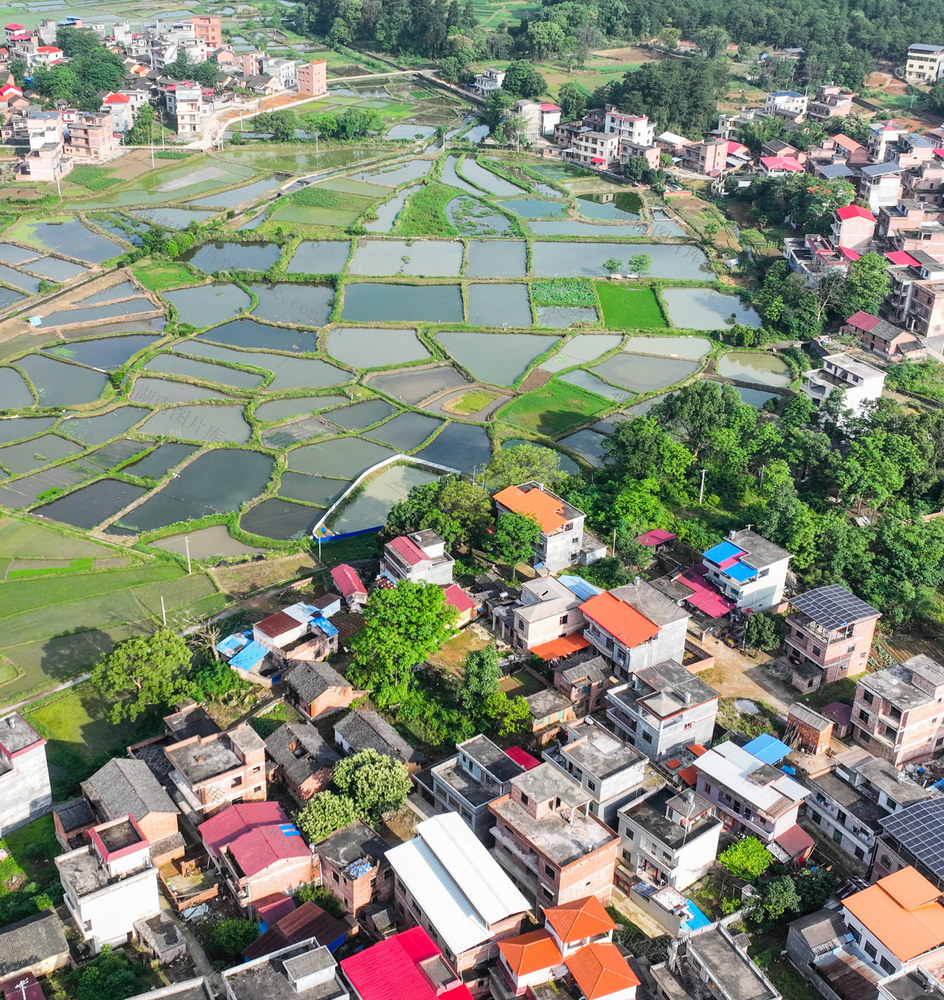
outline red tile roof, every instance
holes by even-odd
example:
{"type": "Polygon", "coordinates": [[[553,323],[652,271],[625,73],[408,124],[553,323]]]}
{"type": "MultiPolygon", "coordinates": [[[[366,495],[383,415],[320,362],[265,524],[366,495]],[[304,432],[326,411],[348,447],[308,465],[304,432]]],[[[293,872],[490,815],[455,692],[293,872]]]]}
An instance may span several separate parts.
{"type": "Polygon", "coordinates": [[[473,599],[467,594],[456,584],[452,584],[445,588],[445,593],[446,603],[455,608],[460,615],[464,614],[474,609],[476,605],[473,599]]]}
{"type": "Polygon", "coordinates": [[[591,158],[591,163],[601,164],[606,162],[606,159],[603,157],[596,156],[591,158]]]}
{"type": "Polygon", "coordinates": [[[539,766],[542,762],[520,747],[514,746],[505,750],[505,754],[512,760],[520,765],[527,771],[539,766]]]}
{"type": "MultiPolygon", "coordinates": [[[[315,937],[319,943],[330,946],[346,936],[348,929],[345,923],[325,912],[322,908],[311,902],[305,902],[274,923],[267,913],[263,916],[271,926],[243,952],[243,958],[248,961],[262,957],[280,949],[315,937]]],[[[257,912],[262,908],[256,903],[257,912]]]]}
{"type": "Polygon", "coordinates": [[[556,104],[550,103],[542,103],[541,108],[542,112],[552,112],[556,111],[558,112],[562,111],[561,107],[557,106],[556,104]]]}
{"type": "Polygon", "coordinates": [[[848,205],[837,210],[837,215],[843,221],[854,218],[860,218],[875,222],[876,218],[870,210],[861,206],[853,205],[848,205]]]}
{"type": "Polygon", "coordinates": [[[0,983],[0,995],[7,1000],[44,1000],[44,993],[42,987],[31,972],[27,972],[0,983]]]}
{"type": "Polygon", "coordinates": [[[391,549],[401,556],[409,565],[414,566],[428,559],[425,553],[411,539],[406,536],[398,536],[388,543],[391,549]]]}
{"type": "Polygon", "coordinates": [[[562,963],[562,954],[548,931],[541,929],[502,940],[498,943],[498,947],[506,963],[516,977],[526,976],[539,971],[548,970],[562,963]]]}
{"type": "Polygon", "coordinates": [[[277,802],[264,801],[240,803],[223,810],[199,825],[198,831],[203,841],[214,855],[218,854],[220,849],[240,835],[257,826],[269,824],[289,824],[288,816],[277,802]]]}
{"type": "Polygon", "coordinates": [[[727,152],[730,154],[737,154],[737,155],[748,152],[748,147],[730,139],[727,143],[727,152]]]}
{"type": "Polygon", "coordinates": [[[607,591],[591,598],[580,606],[580,610],[589,618],[627,647],[632,649],[658,634],[660,628],[637,611],[630,605],[614,597],[607,591]]]}
{"type": "Polygon", "coordinates": [[[254,902],[254,908],[259,917],[271,927],[284,917],[292,913],[296,907],[293,897],[280,894],[273,894],[254,902]]]}
{"type": "Polygon", "coordinates": [[[348,598],[358,594],[367,594],[366,589],[359,576],[353,568],[347,564],[341,564],[331,569],[331,576],[342,597],[348,598]]]}
{"type": "Polygon", "coordinates": [[[556,659],[566,657],[580,650],[588,647],[590,643],[582,634],[574,634],[558,638],[531,648],[530,652],[538,656],[546,662],[556,659]]]}
{"type": "Polygon", "coordinates": [[[126,95],[115,93],[109,93],[103,100],[103,104],[126,104],[130,103],[130,98],[126,95]]]}
{"type": "Polygon", "coordinates": [[[814,839],[796,823],[774,839],[775,842],[787,853],[792,860],[796,861],[805,859],[814,845],[814,839]]]}
{"type": "Polygon", "coordinates": [[[851,262],[859,259],[860,255],[857,251],[847,247],[840,246],[838,248],[841,255],[851,262]]]}
{"type": "Polygon", "coordinates": [[[596,1000],[639,985],[640,981],[616,946],[611,943],[597,943],[586,946],[567,958],[564,962],[587,1000],[596,1000]]]}
{"type": "Polygon", "coordinates": [[[636,537],[636,541],[645,546],[655,546],[674,539],[678,536],[670,532],[662,529],[652,529],[636,537]]]}
{"type": "Polygon", "coordinates": [[[596,896],[590,896],[557,906],[544,908],[546,923],[552,928],[563,943],[569,944],[615,930],[616,925],[596,896]]]}
{"type": "Polygon", "coordinates": [[[438,993],[424,974],[421,967],[422,961],[442,955],[423,927],[415,927],[371,946],[342,961],[340,966],[361,1000],[454,1000],[472,1000],[472,995],[464,984],[460,983],[454,987],[438,993]]]}
{"type": "Polygon", "coordinates": [[[881,319],[863,311],[859,310],[847,319],[846,323],[864,331],[868,332],[881,322],[881,319]]]}
{"type": "Polygon", "coordinates": [[[16,23],[12,23],[5,26],[5,30],[14,32],[23,30],[25,26],[16,23]]]}
{"type": "Polygon", "coordinates": [[[496,502],[513,512],[534,518],[545,533],[550,534],[567,524],[567,519],[563,516],[564,508],[561,500],[538,488],[525,491],[516,486],[510,486],[493,496],[496,502]]]}
{"type": "Polygon", "coordinates": [[[864,148],[862,145],[850,137],[842,133],[838,133],[833,137],[836,144],[842,148],[851,151],[864,148]]]}
{"type": "Polygon", "coordinates": [[[41,46],[37,48],[37,53],[60,53],[63,51],[61,48],[54,46],[41,46]]]}

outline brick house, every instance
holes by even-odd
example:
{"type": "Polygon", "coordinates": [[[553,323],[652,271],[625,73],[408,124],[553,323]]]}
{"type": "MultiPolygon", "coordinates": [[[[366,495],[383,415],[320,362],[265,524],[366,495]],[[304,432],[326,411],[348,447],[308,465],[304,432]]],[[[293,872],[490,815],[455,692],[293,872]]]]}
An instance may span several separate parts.
{"type": "Polygon", "coordinates": [[[585,514],[534,481],[517,486],[510,486],[494,495],[494,499],[499,519],[505,513],[512,512],[532,518],[538,523],[540,530],[539,538],[535,544],[532,564],[543,572],[554,574],[580,561],[581,547],[583,542],[585,514]]]}
{"type": "Polygon", "coordinates": [[[196,815],[196,823],[235,802],[259,801],[266,799],[265,743],[248,725],[242,724],[226,732],[205,736],[193,736],[165,748],[165,754],[171,766],[169,778],[182,796],[184,806],[196,815]]]}
{"type": "Polygon", "coordinates": [[[495,839],[495,857],[520,889],[540,905],[557,905],[593,894],[605,904],[609,903],[620,838],[590,811],[591,795],[554,765],[546,762],[511,780],[511,793],[490,803],[489,808],[496,819],[491,832],[495,839]]]}
{"type": "Polygon", "coordinates": [[[906,764],[923,762],[944,747],[944,712],[940,706],[944,695],[944,667],[926,655],[922,654],[895,665],[866,675],[859,680],[854,697],[852,719],[853,739],[872,753],[890,761],[899,769],[906,764]]]}
{"type": "Polygon", "coordinates": [[[858,337],[863,348],[889,361],[894,361],[903,359],[922,360],[925,355],[925,349],[916,336],[884,320],[859,310],[845,321],[841,329],[842,334],[858,337]]]}
{"type": "Polygon", "coordinates": [[[226,881],[241,907],[252,907],[268,897],[288,894],[301,885],[312,881],[314,868],[311,851],[282,808],[276,802],[244,802],[228,807],[200,825],[198,831],[212,862],[226,881]]]}
{"type": "Polygon", "coordinates": [[[362,908],[372,903],[390,901],[393,897],[393,873],[386,856],[388,846],[370,826],[357,820],[314,845],[313,849],[319,861],[321,884],[329,889],[343,901],[345,912],[355,917],[362,908]]]}
{"type": "Polygon", "coordinates": [[[326,788],[330,782],[334,765],[340,760],[340,756],[328,742],[324,740],[316,728],[308,724],[290,722],[279,727],[265,740],[267,753],[273,765],[268,780],[281,781],[297,803],[302,806],[316,793],[326,788]]]}
{"type": "Polygon", "coordinates": [[[409,766],[421,764],[425,759],[422,753],[413,749],[379,713],[369,709],[357,709],[349,712],[334,724],[334,740],[346,754],[352,754],[364,749],[372,748],[381,753],[401,761],[409,766]]]}
{"type": "Polygon", "coordinates": [[[414,839],[390,849],[386,854],[395,876],[395,903],[398,914],[403,921],[424,927],[441,945],[446,958],[467,983],[484,976],[475,970],[498,957],[498,941],[518,934],[530,905],[492,856],[457,813],[446,813],[418,823],[414,839]]]}
{"type": "MultiPolygon", "coordinates": [[[[40,977],[71,964],[72,959],[62,923],[54,909],[48,908],[39,913],[5,926],[0,931],[0,980],[13,980],[28,975],[40,977]]],[[[41,988],[38,996],[43,996],[41,988]]]]}
{"type": "Polygon", "coordinates": [[[296,78],[299,94],[314,97],[321,96],[327,93],[327,68],[325,59],[319,59],[298,65],[296,69],[296,78]]]}
{"type": "Polygon", "coordinates": [[[0,837],[36,819],[50,811],[53,803],[45,749],[46,741],[16,712],[0,717],[0,837]]]}
{"type": "Polygon", "coordinates": [[[790,599],[791,613],[786,619],[787,633],[784,643],[786,652],[794,666],[792,681],[794,687],[802,691],[815,690],[829,683],[862,673],[867,669],[875,626],[881,613],[837,583],[815,589],[790,599]]]}
{"type": "Polygon", "coordinates": [[[64,148],[65,153],[77,159],[103,161],[117,154],[118,142],[114,133],[114,126],[111,115],[106,112],[75,112],[68,126],[68,138],[64,148]]]}
{"type": "Polygon", "coordinates": [[[221,16],[201,15],[192,17],[195,38],[203,41],[208,49],[217,49],[223,45],[222,36],[221,16]]]}
{"type": "Polygon", "coordinates": [[[309,719],[315,719],[325,714],[338,709],[347,708],[359,694],[345,678],[325,662],[299,663],[293,666],[286,679],[288,701],[309,719]]]}
{"type": "Polygon", "coordinates": [[[911,865],[939,889],[944,891],[944,815],[944,797],[937,796],[913,802],[880,820],[881,832],[876,840],[868,877],[873,881],[911,865]]]}
{"type": "Polygon", "coordinates": [[[580,717],[598,712],[605,706],[607,688],[615,685],[616,681],[612,676],[610,667],[605,658],[599,655],[590,654],[569,658],[554,669],[554,687],[573,704],[576,715],[580,717]]]}

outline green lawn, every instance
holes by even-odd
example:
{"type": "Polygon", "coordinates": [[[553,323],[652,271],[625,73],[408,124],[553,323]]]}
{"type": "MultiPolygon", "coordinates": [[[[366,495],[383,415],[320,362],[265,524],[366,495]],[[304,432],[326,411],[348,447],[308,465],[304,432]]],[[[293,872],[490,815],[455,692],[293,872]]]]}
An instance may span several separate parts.
{"type": "Polygon", "coordinates": [[[113,177],[104,168],[90,165],[76,166],[68,176],[68,182],[82,187],[90,191],[97,192],[104,191],[123,182],[120,177],[113,177]]]}
{"type": "Polygon", "coordinates": [[[596,395],[559,381],[553,381],[541,388],[521,396],[500,411],[500,419],[548,436],[554,437],[604,411],[610,404],[596,395]]]}
{"type": "Polygon", "coordinates": [[[497,398],[498,393],[486,390],[470,390],[459,397],[450,401],[442,407],[448,412],[461,416],[467,416],[477,412],[497,398]]]}
{"type": "Polygon", "coordinates": [[[400,236],[456,236],[456,231],[446,215],[445,207],[460,194],[453,188],[433,181],[427,183],[409,198],[397,218],[393,234],[400,236]]]}
{"type": "Polygon", "coordinates": [[[187,265],[173,261],[159,262],[161,263],[141,261],[132,265],[132,272],[145,288],[152,291],[160,291],[186,284],[193,284],[195,279],[193,274],[187,265]]]}
{"type": "Polygon", "coordinates": [[[297,205],[308,206],[360,213],[376,199],[367,195],[338,190],[321,186],[309,186],[288,196],[288,200],[297,205]]]}
{"type": "Polygon", "coordinates": [[[107,558],[120,554],[118,550],[86,539],[82,539],[36,522],[11,518],[7,521],[0,520],[0,557],[14,558],[45,559],[107,558]]]}
{"type": "Polygon", "coordinates": [[[11,570],[8,575],[9,579],[22,579],[58,575],[64,575],[74,572],[84,572],[94,569],[94,560],[90,558],[71,559],[68,566],[48,567],[32,569],[26,568],[11,570]]]}
{"type": "Polygon", "coordinates": [[[521,670],[516,673],[503,678],[500,684],[501,690],[505,692],[509,697],[528,696],[544,690],[545,686],[536,677],[526,670],[521,670]]]}
{"type": "Polygon", "coordinates": [[[602,311],[604,324],[608,329],[642,329],[665,328],[667,324],[653,290],[649,287],[628,287],[624,285],[606,282],[598,282],[595,287],[602,311]]]}

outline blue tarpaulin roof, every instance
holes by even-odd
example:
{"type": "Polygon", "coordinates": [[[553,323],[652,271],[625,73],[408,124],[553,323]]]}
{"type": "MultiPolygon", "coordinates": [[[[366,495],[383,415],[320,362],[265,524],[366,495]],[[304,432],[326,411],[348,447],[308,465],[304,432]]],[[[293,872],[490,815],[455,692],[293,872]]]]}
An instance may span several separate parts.
{"type": "Polygon", "coordinates": [[[332,637],[338,635],[338,629],[333,625],[322,614],[318,613],[312,617],[312,623],[328,637],[332,637]]]}
{"type": "Polygon", "coordinates": [[[722,571],[725,575],[739,582],[745,582],[757,576],[757,570],[748,566],[741,562],[736,562],[731,565],[722,571]]]}
{"type": "Polygon", "coordinates": [[[253,641],[230,659],[230,665],[235,668],[248,671],[252,669],[266,657],[268,650],[257,642],[253,641]]]}
{"type": "Polygon", "coordinates": [[[246,645],[251,636],[251,632],[239,632],[227,636],[217,643],[217,649],[219,653],[225,656],[230,656],[236,653],[246,645]]]}
{"type": "Polygon", "coordinates": [[[744,550],[729,541],[724,541],[702,553],[703,557],[719,565],[726,560],[736,557],[743,554],[744,550]]]}
{"type": "Polygon", "coordinates": [[[602,591],[579,576],[571,575],[560,575],[558,580],[579,598],[583,601],[589,600],[593,596],[599,595],[602,591]]]}
{"type": "Polygon", "coordinates": [[[783,742],[768,734],[762,734],[746,744],[743,748],[748,753],[766,763],[772,765],[781,761],[792,752],[791,748],[783,742]]]}

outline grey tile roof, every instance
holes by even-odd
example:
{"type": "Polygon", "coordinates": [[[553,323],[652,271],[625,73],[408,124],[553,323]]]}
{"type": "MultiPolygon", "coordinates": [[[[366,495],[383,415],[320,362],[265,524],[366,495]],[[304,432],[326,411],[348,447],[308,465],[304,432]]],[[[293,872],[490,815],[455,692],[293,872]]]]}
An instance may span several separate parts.
{"type": "Polygon", "coordinates": [[[302,662],[293,668],[286,680],[289,688],[295,692],[301,702],[310,704],[331,688],[347,688],[351,687],[350,683],[339,673],[326,663],[322,662],[312,663],[302,662]]]}
{"type": "Polygon", "coordinates": [[[616,598],[628,604],[655,624],[661,627],[673,622],[690,617],[689,613],[675,603],[646,581],[640,580],[615,588],[609,592],[616,598]]]}
{"type": "Polygon", "coordinates": [[[324,740],[316,728],[308,723],[285,723],[272,733],[266,740],[266,748],[272,760],[280,766],[290,781],[299,786],[315,773],[326,767],[332,767],[340,760],[340,756],[332,746],[324,740]]]}
{"type": "Polygon", "coordinates": [[[356,751],[369,748],[375,749],[379,752],[408,763],[420,763],[425,759],[423,754],[413,749],[382,716],[372,710],[358,710],[350,712],[335,724],[334,729],[336,737],[340,737],[356,751]]]}
{"type": "Polygon", "coordinates": [[[130,814],[138,821],[152,813],[178,813],[177,808],[145,762],[133,759],[117,758],[110,761],[81,785],[83,793],[102,814],[104,819],[111,820],[130,814]]]}
{"type": "Polygon", "coordinates": [[[0,979],[13,975],[26,968],[69,951],[62,924],[54,910],[50,909],[41,913],[12,924],[0,930],[0,979]]]}

